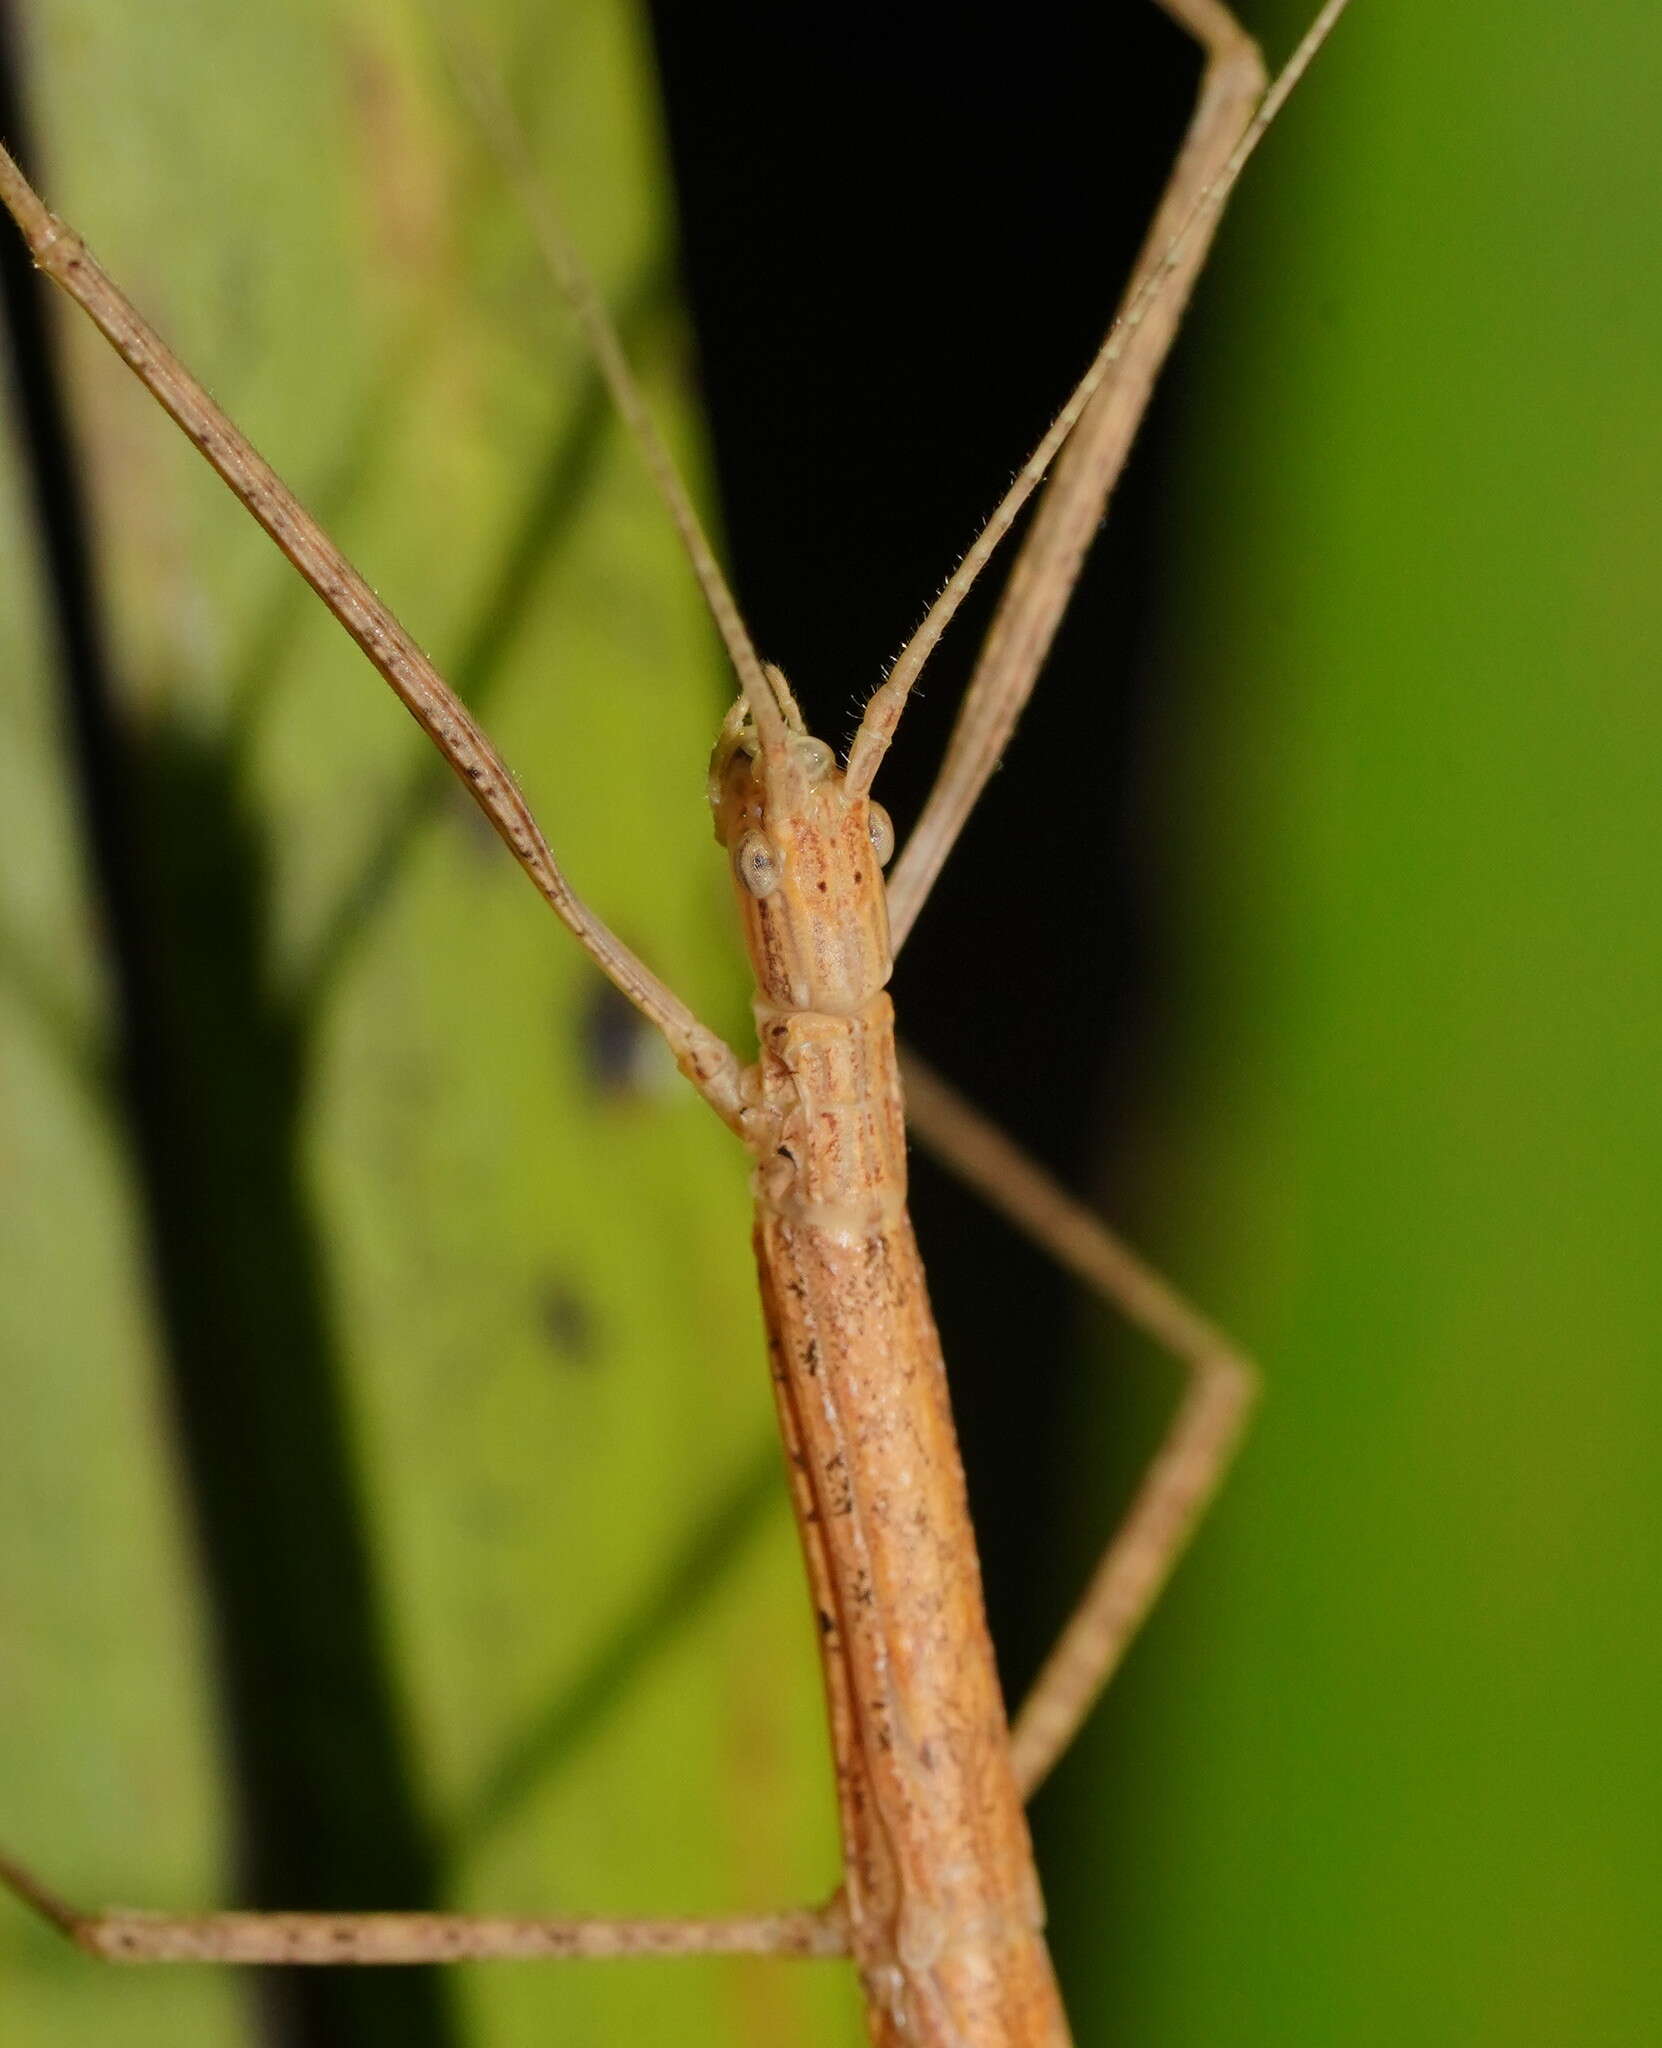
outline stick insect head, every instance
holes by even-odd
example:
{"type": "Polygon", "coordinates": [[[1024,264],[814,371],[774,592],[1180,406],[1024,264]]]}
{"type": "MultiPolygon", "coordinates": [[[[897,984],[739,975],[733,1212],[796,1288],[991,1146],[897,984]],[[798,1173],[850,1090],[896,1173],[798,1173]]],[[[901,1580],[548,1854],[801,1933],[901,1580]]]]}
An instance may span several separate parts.
{"type": "Polygon", "coordinates": [[[846,1014],[860,1007],[884,986],[893,967],[882,869],[893,850],[893,828],[881,806],[850,788],[830,746],[808,733],[782,674],[768,667],[768,696],[754,705],[742,697],[725,720],[711,761],[709,789],[717,839],[727,851],[760,1001],[771,1009],[846,1014]]]}

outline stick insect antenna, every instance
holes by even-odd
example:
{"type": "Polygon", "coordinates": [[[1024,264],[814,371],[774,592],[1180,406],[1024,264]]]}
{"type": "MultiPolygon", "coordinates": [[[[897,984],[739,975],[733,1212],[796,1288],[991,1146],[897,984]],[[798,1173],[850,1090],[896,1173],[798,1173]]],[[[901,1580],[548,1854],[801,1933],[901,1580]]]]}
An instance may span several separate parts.
{"type": "Polygon", "coordinates": [[[515,190],[548,271],[569,308],[676,531],[750,707],[765,753],[784,748],[786,728],[801,724],[787,690],[783,694],[759,656],[684,481],[657,428],[606,306],[537,169],[524,131],[495,72],[473,51],[446,35],[444,51],[484,139],[515,190]]]}
{"type": "Polygon", "coordinates": [[[912,687],[968,592],[1047,472],[1105,377],[1115,366],[1156,303],[1194,234],[1221,211],[1246,165],[1345,10],[1349,0],[1327,0],[1266,93],[1240,139],[1213,180],[1200,191],[1186,217],[1107,336],[1081,380],[976,537],[885,679],[869,700],[849,756],[846,784],[850,796],[867,792],[890,742],[912,687]]]}

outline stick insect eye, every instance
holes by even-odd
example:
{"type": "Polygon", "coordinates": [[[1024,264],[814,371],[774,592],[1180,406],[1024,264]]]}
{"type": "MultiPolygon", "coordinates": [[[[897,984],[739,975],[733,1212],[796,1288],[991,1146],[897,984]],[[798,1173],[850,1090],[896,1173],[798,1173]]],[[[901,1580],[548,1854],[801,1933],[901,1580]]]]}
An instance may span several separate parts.
{"type": "Polygon", "coordinates": [[[779,855],[762,832],[753,829],[744,834],[735,852],[734,861],[736,872],[747,891],[759,899],[773,894],[781,879],[782,863],[779,855]]]}
{"type": "Polygon", "coordinates": [[[868,831],[879,867],[886,866],[894,853],[895,837],[892,821],[885,808],[874,801],[869,805],[868,822],[868,831]]]}

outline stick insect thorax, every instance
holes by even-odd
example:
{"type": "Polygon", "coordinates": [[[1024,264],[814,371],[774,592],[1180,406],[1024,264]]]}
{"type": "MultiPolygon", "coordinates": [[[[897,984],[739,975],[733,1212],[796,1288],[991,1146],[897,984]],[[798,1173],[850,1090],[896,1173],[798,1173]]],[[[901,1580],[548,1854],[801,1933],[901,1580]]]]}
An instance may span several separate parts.
{"type": "Polygon", "coordinates": [[[750,718],[743,701],[725,723],[711,763],[709,790],[718,841],[729,854],[746,943],[756,972],[758,1003],[773,1009],[851,1014],[887,984],[893,965],[882,871],[893,850],[894,833],[884,808],[851,784],[826,743],[807,733],[776,669],[768,671],[782,698],[764,711],[765,727],[750,718]],[[834,920],[825,914],[828,903],[838,906],[834,920]]]}

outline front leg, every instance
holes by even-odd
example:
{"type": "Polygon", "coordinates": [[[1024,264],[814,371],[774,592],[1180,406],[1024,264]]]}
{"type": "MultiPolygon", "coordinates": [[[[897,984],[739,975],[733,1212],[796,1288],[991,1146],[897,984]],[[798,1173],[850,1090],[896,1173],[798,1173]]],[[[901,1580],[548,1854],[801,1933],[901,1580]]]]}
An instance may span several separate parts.
{"type": "Polygon", "coordinates": [[[890,880],[890,908],[897,952],[901,946],[1007,744],[1036,683],[1110,496],[1123,468],[1218,226],[1218,211],[1197,219],[1196,210],[1210,194],[1220,197],[1232,158],[1262,104],[1266,80],[1259,50],[1221,0],[1160,0],[1161,7],[1200,44],[1206,60],[1194,114],[1104,349],[1119,348],[1111,361],[1099,356],[1081,387],[1091,389],[1041,496],[971,677],[936,782],[890,880]]]}

